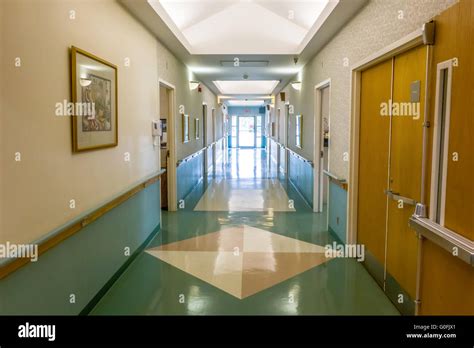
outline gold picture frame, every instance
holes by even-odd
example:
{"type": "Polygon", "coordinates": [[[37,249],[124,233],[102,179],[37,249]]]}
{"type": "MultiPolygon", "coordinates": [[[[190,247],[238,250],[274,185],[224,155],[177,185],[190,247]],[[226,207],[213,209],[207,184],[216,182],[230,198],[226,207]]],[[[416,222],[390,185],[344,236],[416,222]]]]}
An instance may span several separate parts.
{"type": "Polygon", "coordinates": [[[295,130],[295,146],[301,149],[302,147],[303,139],[303,115],[296,115],[295,130]]]}
{"type": "Polygon", "coordinates": [[[82,152],[118,146],[118,75],[117,66],[82,49],[71,46],[71,96],[73,112],[71,116],[72,124],[72,146],[73,152],[82,152]]]}
{"type": "Polygon", "coordinates": [[[180,114],[182,115],[182,142],[185,143],[189,142],[190,141],[189,130],[189,115],[184,114],[180,114]]]}

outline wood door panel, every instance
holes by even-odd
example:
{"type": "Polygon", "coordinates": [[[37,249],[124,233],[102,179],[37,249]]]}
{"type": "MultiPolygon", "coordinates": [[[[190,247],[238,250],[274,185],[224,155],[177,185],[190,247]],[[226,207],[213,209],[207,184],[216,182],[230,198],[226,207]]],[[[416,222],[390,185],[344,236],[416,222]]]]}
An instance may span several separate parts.
{"type": "MultiPolygon", "coordinates": [[[[392,116],[390,160],[390,189],[402,196],[420,201],[421,191],[421,175],[424,107],[424,92],[426,80],[426,46],[420,46],[395,57],[394,64],[393,99],[394,106],[401,110],[403,105],[412,107],[405,107],[406,114],[392,116]],[[413,104],[411,97],[411,84],[420,80],[420,104],[413,104]]],[[[416,286],[418,239],[412,229],[408,227],[408,221],[414,210],[414,206],[404,204],[401,209],[397,201],[390,200],[388,211],[387,256],[387,271],[413,299],[416,295],[416,286]]]]}
{"type": "MultiPolygon", "coordinates": [[[[445,226],[450,229],[474,241],[474,182],[471,177],[474,170],[474,158],[473,154],[474,144],[474,118],[472,104],[474,100],[474,70],[472,62],[474,61],[474,1],[462,0],[434,18],[436,25],[436,40],[433,48],[430,81],[430,119],[432,123],[435,107],[436,83],[436,64],[458,57],[459,66],[453,69],[450,130],[449,135],[449,153],[458,152],[460,161],[454,163],[449,157],[446,196],[445,226]]],[[[420,315],[431,315],[474,314],[474,268],[453,256],[440,247],[429,241],[423,241],[420,315]]],[[[433,126],[429,130],[429,145],[428,168],[431,169],[431,151],[433,144],[433,126]]],[[[426,184],[426,200],[428,203],[432,179],[428,176],[426,184]]]]}
{"type": "Polygon", "coordinates": [[[361,72],[361,93],[360,116],[358,193],[358,243],[365,244],[366,247],[383,266],[385,260],[386,203],[386,196],[384,191],[387,187],[388,163],[389,117],[382,117],[380,111],[380,103],[387,102],[391,96],[391,84],[392,62],[389,60],[361,72]]]}
{"type": "Polygon", "coordinates": [[[440,26],[438,31],[440,35],[434,47],[435,53],[435,61],[447,60],[454,57],[458,57],[459,65],[453,69],[452,83],[450,129],[449,134],[449,154],[446,193],[445,226],[450,229],[474,241],[474,182],[471,177],[474,170],[474,112],[472,104],[474,100],[474,70],[473,66],[474,58],[474,1],[463,1],[439,18],[440,26]],[[454,162],[451,155],[457,151],[459,158],[458,162],[454,162]]]}
{"type": "Polygon", "coordinates": [[[423,135],[423,123],[425,99],[424,92],[425,87],[426,61],[426,46],[421,46],[395,57],[394,69],[393,98],[393,104],[404,105],[411,104],[411,92],[410,87],[412,82],[421,81],[420,92],[420,100],[419,107],[411,107],[412,111],[418,108],[419,114],[415,120],[413,116],[392,116],[391,147],[390,190],[398,192],[403,196],[420,201],[421,185],[422,145],[423,135]]]}
{"type": "Polygon", "coordinates": [[[474,268],[458,258],[453,256],[449,253],[432,242],[425,240],[423,243],[422,273],[421,284],[421,301],[420,314],[425,315],[474,315],[474,268]]]}
{"type": "Polygon", "coordinates": [[[417,269],[418,239],[414,231],[408,225],[408,221],[414,212],[414,206],[406,205],[402,208],[398,208],[398,202],[394,200],[389,200],[388,216],[387,251],[387,271],[412,298],[416,299],[416,279],[417,269]]]}

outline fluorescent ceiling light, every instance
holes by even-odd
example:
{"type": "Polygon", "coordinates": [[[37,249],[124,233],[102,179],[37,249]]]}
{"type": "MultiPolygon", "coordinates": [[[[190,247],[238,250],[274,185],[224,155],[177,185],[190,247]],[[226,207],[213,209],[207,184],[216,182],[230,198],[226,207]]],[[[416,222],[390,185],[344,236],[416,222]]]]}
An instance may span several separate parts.
{"type": "Polygon", "coordinates": [[[280,82],[276,80],[246,80],[244,81],[213,81],[213,82],[222,94],[244,94],[248,95],[257,94],[263,94],[267,95],[272,93],[275,88],[280,82]]]}
{"type": "Polygon", "coordinates": [[[228,103],[229,106],[245,106],[249,107],[252,106],[262,106],[264,105],[264,101],[262,100],[229,100],[228,103]]]}
{"type": "MultiPolygon", "coordinates": [[[[239,60],[238,65],[238,67],[242,68],[245,67],[266,67],[270,64],[268,60],[239,60]]],[[[233,60],[221,60],[220,62],[221,66],[226,67],[236,67],[236,62],[233,60]]]]}
{"type": "Polygon", "coordinates": [[[251,98],[253,100],[260,99],[264,100],[268,99],[272,99],[272,96],[270,95],[266,96],[254,95],[256,96],[246,97],[245,95],[233,96],[219,95],[218,98],[225,100],[243,100],[251,98]]]}

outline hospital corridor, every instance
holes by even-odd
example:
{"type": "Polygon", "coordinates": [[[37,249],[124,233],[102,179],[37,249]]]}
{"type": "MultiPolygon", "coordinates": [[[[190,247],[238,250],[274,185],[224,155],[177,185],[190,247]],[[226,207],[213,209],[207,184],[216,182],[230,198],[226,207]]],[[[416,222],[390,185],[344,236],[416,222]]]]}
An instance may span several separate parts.
{"type": "Polygon", "coordinates": [[[60,343],[140,344],[162,338],[163,343],[234,343],[252,340],[261,343],[311,343],[472,344],[474,305],[474,107],[474,0],[0,0],[0,346],[60,343]],[[256,329],[262,322],[272,328],[271,338],[256,329]],[[187,328],[188,334],[166,335],[177,327],[187,328]],[[243,333],[228,335],[232,326],[243,333]]]}

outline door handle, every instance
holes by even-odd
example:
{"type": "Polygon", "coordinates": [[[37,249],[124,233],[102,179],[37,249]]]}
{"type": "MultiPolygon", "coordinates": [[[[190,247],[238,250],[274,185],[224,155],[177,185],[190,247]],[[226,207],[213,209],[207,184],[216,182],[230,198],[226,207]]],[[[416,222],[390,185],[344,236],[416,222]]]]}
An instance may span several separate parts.
{"type": "Polygon", "coordinates": [[[393,195],[395,195],[399,196],[401,194],[397,192],[393,192],[392,190],[384,190],[384,193],[390,197],[393,195]]]}
{"type": "Polygon", "coordinates": [[[385,194],[390,198],[396,201],[400,201],[401,200],[405,204],[416,206],[417,202],[414,199],[402,196],[398,192],[394,192],[391,190],[385,190],[385,194]]]}

